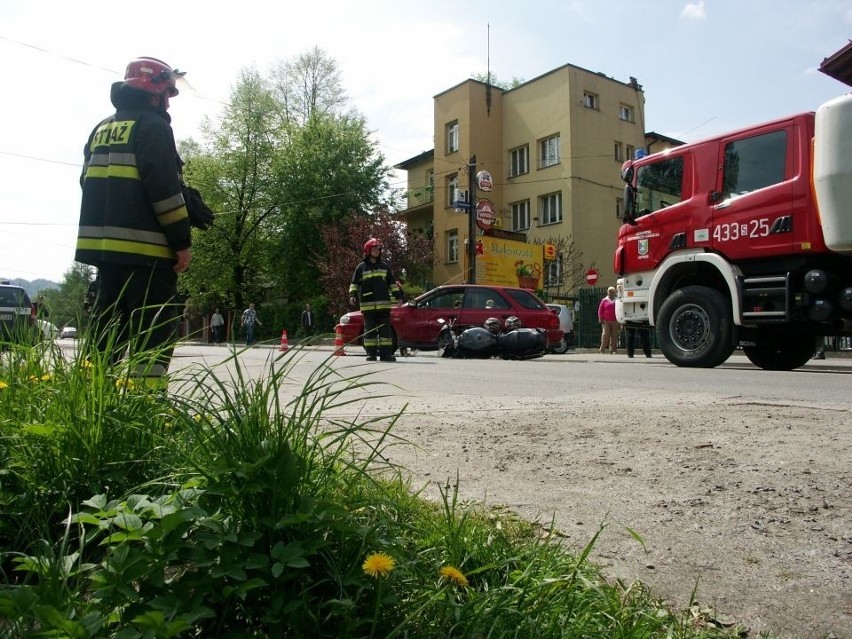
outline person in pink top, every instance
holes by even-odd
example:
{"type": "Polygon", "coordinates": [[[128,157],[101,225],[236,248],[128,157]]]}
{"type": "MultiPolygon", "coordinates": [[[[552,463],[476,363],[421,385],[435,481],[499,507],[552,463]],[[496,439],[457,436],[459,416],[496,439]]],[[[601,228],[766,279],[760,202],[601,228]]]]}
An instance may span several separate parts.
{"type": "Polygon", "coordinates": [[[617,350],[617,343],[620,327],[615,315],[615,299],[616,289],[610,286],[607,290],[607,295],[601,300],[598,310],[598,317],[602,327],[602,333],[599,351],[602,353],[608,352],[615,354],[617,350]]]}

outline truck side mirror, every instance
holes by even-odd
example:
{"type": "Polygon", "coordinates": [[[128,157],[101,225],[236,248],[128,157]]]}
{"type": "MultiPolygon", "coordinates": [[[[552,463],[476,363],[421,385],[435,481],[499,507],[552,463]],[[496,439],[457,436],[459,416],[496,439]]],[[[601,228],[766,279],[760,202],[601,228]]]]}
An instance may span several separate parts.
{"type": "Polygon", "coordinates": [[[626,223],[633,225],[636,225],[635,216],[635,208],[636,204],[635,191],[634,187],[629,183],[624,186],[624,210],[622,214],[618,216],[621,219],[626,223]]]}
{"type": "Polygon", "coordinates": [[[714,191],[709,193],[709,198],[708,198],[710,203],[715,203],[721,201],[723,198],[723,194],[720,192],[714,191]]]}

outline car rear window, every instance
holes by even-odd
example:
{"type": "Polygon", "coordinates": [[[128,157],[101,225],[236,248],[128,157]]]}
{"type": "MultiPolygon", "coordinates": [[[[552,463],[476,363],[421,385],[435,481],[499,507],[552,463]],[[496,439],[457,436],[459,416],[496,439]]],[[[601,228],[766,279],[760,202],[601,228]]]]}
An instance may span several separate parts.
{"type": "Polygon", "coordinates": [[[464,308],[469,309],[489,309],[504,310],[512,307],[498,292],[486,289],[469,289],[465,295],[464,304],[464,308]]]}
{"type": "Polygon", "coordinates": [[[0,306],[11,307],[26,307],[30,306],[30,302],[26,293],[23,289],[8,287],[0,287],[0,306]]]}
{"type": "Polygon", "coordinates": [[[548,310],[544,303],[539,300],[536,296],[529,292],[521,289],[515,290],[506,290],[506,293],[523,308],[533,310],[548,310]]]}

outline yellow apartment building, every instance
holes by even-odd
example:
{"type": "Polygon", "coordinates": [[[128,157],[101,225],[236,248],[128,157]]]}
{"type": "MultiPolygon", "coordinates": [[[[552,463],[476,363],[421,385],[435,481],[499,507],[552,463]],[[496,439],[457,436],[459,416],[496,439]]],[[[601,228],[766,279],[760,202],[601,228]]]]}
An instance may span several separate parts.
{"type": "Polygon", "coordinates": [[[575,293],[585,271],[593,266],[601,272],[597,286],[615,283],[612,260],[619,221],[617,217],[623,202],[622,162],[645,144],[644,121],[644,92],[634,77],[626,83],[569,63],[511,89],[501,89],[470,78],[434,97],[434,149],[399,163],[396,168],[407,171],[407,202],[402,213],[411,228],[433,234],[435,241],[433,284],[464,282],[466,277],[466,243],[469,232],[468,213],[455,210],[459,190],[468,191],[468,166],[473,155],[476,159],[476,171],[488,170],[493,179],[493,191],[475,194],[494,203],[495,233],[523,241],[556,244],[559,254],[556,260],[546,261],[543,282],[545,294],[563,296],[575,293]]]}

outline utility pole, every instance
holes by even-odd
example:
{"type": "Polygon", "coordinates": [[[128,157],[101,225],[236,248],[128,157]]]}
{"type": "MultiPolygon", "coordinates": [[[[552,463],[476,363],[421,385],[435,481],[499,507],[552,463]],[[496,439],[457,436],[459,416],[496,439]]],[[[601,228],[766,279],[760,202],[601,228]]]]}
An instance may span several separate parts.
{"type": "Polygon", "coordinates": [[[477,188],[476,167],[476,154],[472,155],[468,166],[469,188],[468,192],[469,216],[468,243],[468,269],[467,284],[476,284],[476,245],[475,241],[476,231],[476,192],[477,188]]]}

